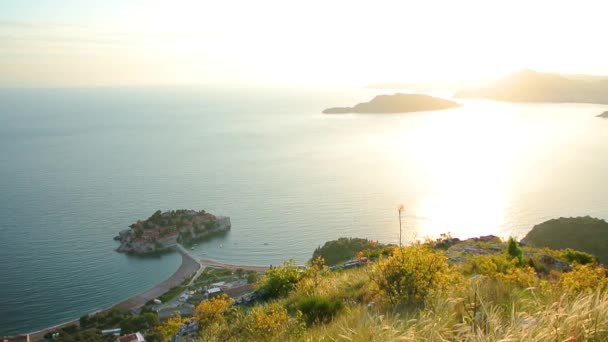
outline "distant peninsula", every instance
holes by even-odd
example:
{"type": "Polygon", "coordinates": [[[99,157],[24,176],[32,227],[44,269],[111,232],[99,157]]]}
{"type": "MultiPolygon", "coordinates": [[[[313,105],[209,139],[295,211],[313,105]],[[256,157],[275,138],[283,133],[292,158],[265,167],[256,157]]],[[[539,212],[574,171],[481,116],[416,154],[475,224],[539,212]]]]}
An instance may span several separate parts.
{"type": "Polygon", "coordinates": [[[459,103],[444,99],[422,94],[406,94],[399,93],[392,95],[378,95],[368,102],[360,103],[352,107],[337,107],[325,109],[322,113],[329,114],[360,113],[402,113],[422,111],[428,111],[448,109],[452,108],[459,107],[459,103]]]}
{"type": "Polygon", "coordinates": [[[605,111],[605,112],[597,116],[597,117],[602,118],[608,119],[608,111],[605,111]]]}
{"type": "Polygon", "coordinates": [[[553,219],[534,226],[532,230],[521,241],[539,247],[548,247],[554,249],[561,249],[570,248],[593,254],[603,263],[608,263],[608,223],[603,220],[587,216],[583,217],[577,217],[553,219]]]}
{"type": "Polygon", "coordinates": [[[537,72],[532,70],[524,70],[508,76],[493,83],[474,89],[466,89],[455,92],[455,98],[482,98],[513,102],[540,102],[563,103],[579,103],[608,104],[608,77],[604,77],[580,75],[567,75],[537,72]]]}
{"type": "Polygon", "coordinates": [[[130,225],[128,229],[122,231],[114,239],[120,242],[120,246],[117,249],[118,252],[133,254],[150,254],[161,253],[173,249],[178,243],[187,244],[194,242],[216,233],[226,232],[231,229],[230,217],[215,216],[202,210],[200,211],[180,209],[163,212],[159,210],[147,219],[143,221],[138,220],[137,222],[130,225]]]}

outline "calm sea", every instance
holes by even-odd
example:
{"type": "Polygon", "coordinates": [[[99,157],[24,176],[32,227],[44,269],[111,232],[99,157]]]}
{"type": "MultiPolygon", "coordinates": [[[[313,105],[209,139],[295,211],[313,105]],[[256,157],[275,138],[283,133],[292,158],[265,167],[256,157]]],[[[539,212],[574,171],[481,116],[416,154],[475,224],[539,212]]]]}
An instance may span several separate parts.
{"type": "Polygon", "coordinates": [[[509,104],[487,101],[464,101],[465,107],[447,111],[391,115],[321,115],[324,107],[348,105],[372,98],[372,90],[235,89],[171,88],[87,89],[0,89],[0,335],[36,330],[106,307],[145,290],[174,273],[182,259],[176,253],[156,258],[135,258],[116,253],[112,236],[138,219],[145,219],[157,209],[193,208],[232,217],[233,230],[226,236],[199,245],[193,252],[203,258],[243,264],[276,264],[293,257],[302,264],[320,243],[343,236],[365,237],[386,242],[398,242],[397,206],[405,204],[404,241],[448,232],[462,238],[487,234],[522,237],[533,225],[554,217],[584,215],[608,218],[608,121],[596,118],[607,106],[571,104],[509,104]]]}

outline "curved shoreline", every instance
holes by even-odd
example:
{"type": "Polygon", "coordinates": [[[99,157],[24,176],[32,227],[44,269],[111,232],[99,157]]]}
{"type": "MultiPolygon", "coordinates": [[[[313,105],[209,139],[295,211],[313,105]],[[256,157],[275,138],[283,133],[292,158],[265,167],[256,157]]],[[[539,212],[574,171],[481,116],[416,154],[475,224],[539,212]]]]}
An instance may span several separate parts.
{"type": "MultiPolygon", "coordinates": [[[[118,308],[122,311],[129,311],[137,309],[145,305],[150,300],[157,298],[172,288],[181,284],[183,281],[192,276],[202,267],[199,261],[187,252],[179,243],[175,250],[182,256],[182,262],[179,268],[168,278],[145,291],[120,302],[114,304],[107,308],[91,313],[90,314],[107,311],[114,308],[118,308]]],[[[16,335],[29,335],[31,341],[42,341],[45,334],[54,330],[71,325],[79,325],[79,318],[65,322],[30,333],[16,335]]]]}

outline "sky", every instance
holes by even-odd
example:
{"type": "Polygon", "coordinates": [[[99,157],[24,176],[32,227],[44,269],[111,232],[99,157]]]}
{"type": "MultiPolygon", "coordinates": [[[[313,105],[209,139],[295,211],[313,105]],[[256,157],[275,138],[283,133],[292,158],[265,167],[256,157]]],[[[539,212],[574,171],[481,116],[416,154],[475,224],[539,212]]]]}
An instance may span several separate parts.
{"type": "Polygon", "coordinates": [[[488,80],[525,68],[553,72],[608,75],[608,46],[605,35],[608,4],[603,1],[518,0],[502,1],[485,0],[319,1],[259,1],[243,0],[204,1],[106,0],[1,0],[0,5],[0,86],[67,86],[223,84],[284,85],[361,85],[384,82],[400,82],[488,80]]]}

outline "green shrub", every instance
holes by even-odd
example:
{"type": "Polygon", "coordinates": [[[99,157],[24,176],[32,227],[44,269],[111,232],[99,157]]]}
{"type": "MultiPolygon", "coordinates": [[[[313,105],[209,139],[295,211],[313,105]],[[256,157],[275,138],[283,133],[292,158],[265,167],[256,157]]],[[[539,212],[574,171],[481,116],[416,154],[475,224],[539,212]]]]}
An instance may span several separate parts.
{"type": "Polygon", "coordinates": [[[92,322],[91,321],[89,318],[88,314],[86,315],[84,315],[79,318],[79,323],[80,327],[84,328],[89,327],[90,327],[92,322]]]}
{"type": "Polygon", "coordinates": [[[253,284],[257,282],[258,278],[258,274],[255,272],[250,272],[247,276],[247,283],[249,284],[253,284]]]}
{"type": "Polygon", "coordinates": [[[133,333],[139,331],[145,331],[157,325],[159,321],[157,313],[144,313],[138,316],[126,316],[120,323],[121,333],[124,334],[133,333]]]}
{"type": "Polygon", "coordinates": [[[386,246],[386,247],[367,249],[360,252],[361,255],[370,259],[373,260],[377,259],[381,257],[388,257],[391,253],[391,251],[393,247],[386,246]]]}
{"type": "Polygon", "coordinates": [[[327,241],[323,246],[315,249],[312,256],[312,260],[322,257],[327,265],[331,266],[339,263],[344,262],[356,257],[358,252],[365,250],[374,250],[383,248],[383,245],[371,240],[359,238],[347,238],[343,237],[336,240],[327,241]]]}
{"type": "Polygon", "coordinates": [[[571,263],[575,262],[579,264],[584,265],[591,263],[595,261],[595,257],[591,254],[575,250],[568,248],[567,248],[563,251],[563,255],[566,260],[571,263]]]}
{"type": "Polygon", "coordinates": [[[341,301],[337,299],[332,299],[316,296],[302,298],[297,304],[297,309],[301,311],[304,319],[309,326],[316,323],[326,323],[332,320],[343,307],[343,305],[341,301]]]}
{"type": "Polygon", "coordinates": [[[510,237],[508,241],[508,247],[507,252],[510,258],[512,259],[516,258],[518,262],[517,261],[518,265],[523,266],[524,263],[523,258],[523,254],[521,249],[519,245],[516,240],[512,237],[510,237]]]}
{"type": "Polygon", "coordinates": [[[77,332],[78,330],[78,326],[74,324],[73,324],[66,326],[62,328],[61,327],[61,332],[62,331],[68,334],[73,334],[77,332]]]}
{"type": "Polygon", "coordinates": [[[299,282],[301,275],[298,269],[295,265],[295,261],[292,259],[283,263],[283,266],[274,267],[267,270],[261,280],[260,290],[264,290],[268,298],[275,298],[287,295],[295,286],[299,282]]]}

